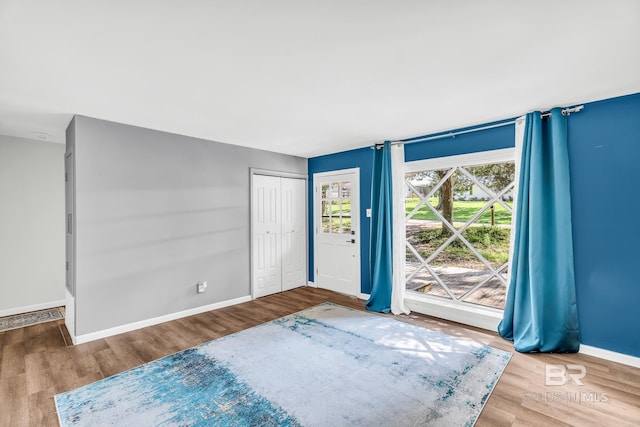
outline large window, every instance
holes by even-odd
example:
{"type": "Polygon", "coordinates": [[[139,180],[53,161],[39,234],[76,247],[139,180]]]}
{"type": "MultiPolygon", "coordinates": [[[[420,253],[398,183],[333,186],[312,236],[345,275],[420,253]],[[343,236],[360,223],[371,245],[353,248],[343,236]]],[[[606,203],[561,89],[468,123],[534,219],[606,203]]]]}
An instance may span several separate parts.
{"type": "Polygon", "coordinates": [[[501,151],[497,154],[489,152],[476,155],[469,155],[407,163],[405,194],[406,226],[406,289],[411,292],[451,301],[457,304],[472,304],[502,309],[505,301],[508,269],[514,182],[514,166],[512,150],[501,151]]]}

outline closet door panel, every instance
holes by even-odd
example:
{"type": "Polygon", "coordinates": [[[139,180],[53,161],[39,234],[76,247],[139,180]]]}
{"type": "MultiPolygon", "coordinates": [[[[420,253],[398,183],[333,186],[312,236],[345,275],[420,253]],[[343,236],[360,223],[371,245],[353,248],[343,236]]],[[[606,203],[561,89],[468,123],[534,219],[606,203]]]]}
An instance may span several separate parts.
{"type": "Polygon", "coordinates": [[[281,253],[282,249],[280,181],[280,177],[253,175],[252,198],[252,269],[253,297],[259,297],[282,291],[282,270],[281,253]]]}
{"type": "Polygon", "coordinates": [[[306,218],[305,179],[282,178],[281,184],[282,204],[282,273],[283,279],[282,290],[289,290],[306,284],[306,218]]]}

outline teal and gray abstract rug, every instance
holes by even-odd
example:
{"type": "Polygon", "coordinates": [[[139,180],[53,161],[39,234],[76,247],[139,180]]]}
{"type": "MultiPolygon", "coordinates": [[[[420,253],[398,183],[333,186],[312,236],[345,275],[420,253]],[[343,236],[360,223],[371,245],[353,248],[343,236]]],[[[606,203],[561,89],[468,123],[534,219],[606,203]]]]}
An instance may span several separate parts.
{"type": "Polygon", "coordinates": [[[215,340],[65,393],[54,396],[61,426],[159,426],[419,426],[423,425],[460,426],[473,425],[510,358],[510,353],[384,317],[327,303],[215,340]]]}

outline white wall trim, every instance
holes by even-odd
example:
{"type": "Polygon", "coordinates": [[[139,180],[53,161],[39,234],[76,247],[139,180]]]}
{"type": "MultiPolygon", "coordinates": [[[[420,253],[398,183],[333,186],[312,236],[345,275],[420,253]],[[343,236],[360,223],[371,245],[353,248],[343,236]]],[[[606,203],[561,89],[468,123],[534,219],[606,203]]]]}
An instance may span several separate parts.
{"type": "Polygon", "coordinates": [[[123,325],[82,335],[72,336],[72,340],[74,344],[80,344],[107,337],[131,331],[177,319],[205,312],[246,302],[251,301],[251,295],[246,296],[207,305],[174,313],[123,325]]]}
{"type": "Polygon", "coordinates": [[[317,288],[317,285],[312,281],[308,281],[307,286],[315,288],[317,288]]]}
{"type": "Polygon", "coordinates": [[[368,300],[370,298],[370,294],[362,293],[358,293],[357,298],[363,300],[368,300]]]}
{"type": "Polygon", "coordinates": [[[59,301],[54,301],[15,308],[0,310],[0,317],[11,316],[11,315],[22,314],[30,312],[52,308],[56,307],[65,306],[67,300],[57,300],[59,301]]]}
{"type": "Polygon", "coordinates": [[[354,167],[356,168],[351,168],[335,170],[328,171],[315,173],[313,175],[314,178],[317,177],[321,178],[334,176],[335,175],[340,175],[344,174],[357,173],[359,178],[360,168],[358,167],[354,167]]]}
{"type": "Polygon", "coordinates": [[[640,368],[640,357],[637,357],[625,354],[599,348],[581,344],[580,347],[579,353],[626,365],[638,368],[640,368]]]}
{"type": "Polygon", "coordinates": [[[412,296],[405,296],[405,303],[410,310],[423,314],[472,326],[492,331],[496,331],[499,324],[503,316],[503,311],[480,306],[473,306],[469,304],[457,304],[439,300],[435,301],[427,296],[412,296]]]}
{"type": "MultiPolygon", "coordinates": [[[[423,314],[465,324],[495,332],[499,323],[503,317],[502,312],[488,308],[479,307],[468,307],[444,301],[429,301],[428,297],[417,296],[413,297],[405,298],[406,305],[413,311],[423,314]]],[[[581,344],[579,353],[622,364],[638,368],[640,368],[640,357],[629,355],[608,350],[581,344]]]]}
{"type": "Polygon", "coordinates": [[[281,177],[298,179],[302,179],[306,181],[308,178],[308,174],[303,174],[292,172],[278,171],[265,169],[255,168],[250,168],[250,175],[261,175],[281,177]]]}

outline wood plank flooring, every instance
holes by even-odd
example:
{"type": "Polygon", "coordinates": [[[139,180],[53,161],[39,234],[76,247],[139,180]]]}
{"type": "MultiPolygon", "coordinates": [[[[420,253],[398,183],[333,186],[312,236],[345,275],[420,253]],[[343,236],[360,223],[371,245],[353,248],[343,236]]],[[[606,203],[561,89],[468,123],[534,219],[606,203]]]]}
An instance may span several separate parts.
{"type": "MultiPolygon", "coordinates": [[[[185,349],[327,301],[358,309],[364,310],[364,301],[323,290],[305,287],[185,318],[76,346],[66,346],[61,320],[0,333],[0,426],[57,426],[58,422],[53,399],[54,395],[95,381],[153,360],[185,349]]],[[[640,426],[640,369],[630,367],[579,354],[525,354],[515,353],[477,421],[477,426],[533,425],[540,426],[640,426]],[[545,364],[583,364],[587,370],[583,385],[545,386],[545,364]]],[[[395,316],[396,319],[513,352],[512,345],[494,333],[413,313],[408,316],[395,316]]]]}

